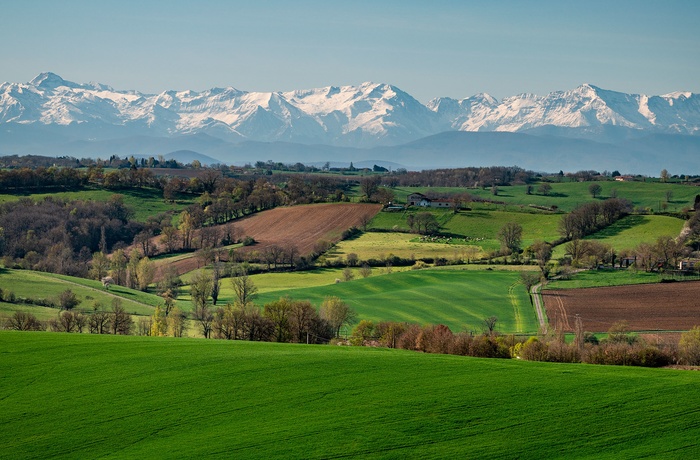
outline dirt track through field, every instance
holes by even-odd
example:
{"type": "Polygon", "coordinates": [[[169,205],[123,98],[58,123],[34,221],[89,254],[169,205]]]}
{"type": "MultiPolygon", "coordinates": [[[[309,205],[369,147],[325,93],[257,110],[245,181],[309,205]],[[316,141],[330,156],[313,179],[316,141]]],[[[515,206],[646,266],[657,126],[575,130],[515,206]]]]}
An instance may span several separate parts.
{"type": "MultiPolygon", "coordinates": [[[[306,255],[312,252],[316,244],[322,240],[335,243],[340,240],[343,232],[352,226],[361,227],[362,221],[372,217],[381,209],[381,204],[331,203],[277,208],[259,213],[233,222],[236,232],[240,235],[253,237],[257,244],[236,250],[243,253],[251,251],[262,251],[267,247],[274,245],[285,247],[292,246],[296,247],[299,255],[306,255]]],[[[194,256],[169,263],[182,274],[199,268],[202,262],[194,256]]]]}
{"type": "Polygon", "coordinates": [[[632,330],[643,331],[676,331],[687,330],[700,323],[700,282],[696,281],[683,282],[650,284],[610,287],[543,291],[542,296],[551,326],[562,327],[564,331],[572,331],[573,318],[578,314],[582,318],[584,329],[593,332],[606,332],[615,322],[626,321],[632,330]]]}

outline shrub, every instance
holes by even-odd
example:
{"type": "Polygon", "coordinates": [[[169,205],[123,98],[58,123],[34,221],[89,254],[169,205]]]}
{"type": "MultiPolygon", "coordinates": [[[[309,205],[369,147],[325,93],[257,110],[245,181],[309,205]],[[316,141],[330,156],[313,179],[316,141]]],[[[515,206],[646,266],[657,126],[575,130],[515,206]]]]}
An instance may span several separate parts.
{"type": "Polygon", "coordinates": [[[355,253],[348,253],[346,256],[346,262],[347,266],[352,267],[353,267],[357,266],[358,262],[359,259],[357,254],[355,253]]]}
{"type": "Polygon", "coordinates": [[[66,310],[70,310],[79,304],[80,302],[75,294],[69,288],[60,294],[58,303],[61,309],[66,310]]]}
{"type": "Polygon", "coordinates": [[[447,354],[451,348],[454,336],[448,327],[444,325],[439,325],[435,326],[424,326],[416,338],[416,349],[428,353],[447,354]]]}
{"type": "Polygon", "coordinates": [[[375,337],[376,333],[375,326],[373,322],[366,320],[361,320],[358,324],[353,330],[351,335],[349,339],[349,343],[354,346],[359,346],[368,345],[371,340],[375,337]]]}
{"type": "Polygon", "coordinates": [[[424,261],[420,260],[418,260],[411,266],[411,270],[418,270],[423,269],[427,267],[427,265],[424,261]]]}
{"type": "Polygon", "coordinates": [[[527,341],[514,347],[514,354],[521,359],[533,361],[547,361],[548,349],[547,344],[536,337],[530,337],[527,341]]]}
{"type": "Polygon", "coordinates": [[[5,320],[3,325],[5,329],[21,331],[40,331],[45,329],[44,325],[33,315],[34,314],[18,311],[5,320]]]}
{"type": "Polygon", "coordinates": [[[449,354],[465,356],[468,356],[472,341],[473,341],[473,335],[463,332],[462,332],[455,335],[449,350],[449,354]]]}
{"type": "Polygon", "coordinates": [[[682,334],[679,343],[679,357],[682,363],[689,365],[700,365],[700,326],[695,326],[690,330],[682,334]]]}
{"type": "Polygon", "coordinates": [[[421,332],[421,326],[414,324],[408,326],[406,330],[399,338],[397,342],[397,348],[408,350],[417,350],[416,345],[418,336],[421,332]]]}

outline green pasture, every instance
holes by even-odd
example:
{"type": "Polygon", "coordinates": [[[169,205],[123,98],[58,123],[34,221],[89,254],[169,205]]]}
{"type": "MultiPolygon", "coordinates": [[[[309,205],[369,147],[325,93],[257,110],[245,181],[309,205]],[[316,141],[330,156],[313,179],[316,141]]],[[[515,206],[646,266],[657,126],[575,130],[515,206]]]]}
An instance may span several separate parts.
{"type": "MultiPolygon", "coordinates": [[[[486,251],[491,251],[499,249],[498,232],[507,222],[515,222],[523,226],[523,236],[522,247],[526,247],[538,240],[552,241],[559,238],[558,226],[563,216],[559,214],[531,213],[525,213],[509,211],[491,211],[481,210],[463,211],[455,214],[448,210],[441,210],[433,209],[430,210],[441,224],[441,233],[449,234],[459,237],[466,238],[486,251]]],[[[419,212],[427,210],[414,210],[402,213],[384,212],[377,214],[370,224],[370,228],[385,230],[409,230],[406,219],[409,212],[419,212]]]]}
{"type": "MultiPolygon", "coordinates": [[[[337,279],[343,279],[343,268],[319,268],[309,271],[273,273],[265,273],[253,275],[251,277],[260,294],[264,294],[283,290],[322,286],[335,284],[337,279]]],[[[373,267],[370,276],[378,276],[385,273],[385,269],[373,267]]],[[[359,268],[356,267],[351,269],[354,277],[358,279],[361,278],[359,268]]],[[[392,271],[396,272],[406,270],[408,267],[393,267],[392,271]]]]}
{"type": "MultiPolygon", "coordinates": [[[[653,243],[662,236],[678,237],[686,221],[674,217],[654,215],[630,215],[621,219],[612,225],[596,233],[585,238],[586,239],[609,245],[617,251],[633,249],[642,243],[653,243]]],[[[553,251],[553,258],[562,258],[565,254],[564,245],[560,245],[553,251]]]]}
{"type": "Polygon", "coordinates": [[[665,236],[678,237],[686,221],[674,217],[649,215],[631,215],[623,218],[612,225],[593,235],[587,238],[609,244],[613,247],[619,250],[628,249],[632,249],[643,242],[652,243],[660,236],[665,236]]]}
{"type": "Polygon", "coordinates": [[[364,458],[695,458],[700,448],[699,391],[700,373],[688,371],[480,359],[385,349],[76,334],[0,332],[0,424],[3,428],[1,459],[76,458],[364,458]]]}
{"type": "Polygon", "coordinates": [[[23,304],[16,304],[4,302],[0,302],[0,326],[1,328],[5,319],[12,316],[16,312],[30,312],[38,319],[44,321],[56,318],[58,311],[57,309],[47,307],[23,304]]]}
{"type": "MultiPolygon", "coordinates": [[[[335,284],[336,280],[342,280],[344,268],[318,268],[313,270],[289,272],[273,272],[250,275],[250,278],[257,289],[258,294],[267,294],[275,292],[316,287],[335,284]]],[[[223,305],[228,302],[234,303],[235,296],[231,283],[231,278],[222,278],[221,282],[219,304],[223,305]]],[[[185,311],[190,311],[192,307],[190,292],[190,285],[182,286],[181,292],[177,300],[177,306],[185,311]]],[[[386,269],[373,267],[370,276],[377,276],[386,274],[386,269]]],[[[195,270],[182,277],[183,281],[189,281],[200,270],[195,270]]],[[[359,266],[351,269],[354,278],[359,279],[361,275],[359,266]]],[[[407,271],[410,267],[392,267],[392,272],[407,271]]],[[[212,269],[208,267],[204,270],[210,273],[212,269]]]]}
{"type": "Polygon", "coordinates": [[[544,289],[557,290],[564,289],[617,286],[623,285],[640,284],[657,283],[661,281],[663,275],[656,273],[651,273],[632,269],[616,270],[611,270],[590,270],[573,273],[570,280],[553,280],[548,282],[544,289]]]}
{"type": "Polygon", "coordinates": [[[375,321],[403,321],[421,324],[445,324],[454,332],[464,330],[481,332],[484,317],[495,316],[499,318],[497,331],[510,333],[535,332],[539,329],[536,317],[528,295],[520,281],[520,273],[512,271],[483,271],[451,269],[437,270],[412,270],[333,284],[306,288],[277,290],[260,293],[256,300],[256,304],[263,305],[285,296],[299,300],[307,300],[318,307],[326,296],[336,296],[346,302],[357,312],[358,320],[363,319],[375,321]]]}
{"type": "Polygon", "coordinates": [[[47,193],[24,193],[0,194],[0,203],[17,200],[26,197],[36,200],[40,200],[47,196],[70,200],[81,200],[108,201],[112,195],[119,194],[124,197],[124,203],[134,210],[134,219],[144,222],[150,216],[170,211],[178,213],[195,201],[190,197],[179,197],[176,203],[168,203],[164,201],[162,191],[154,189],[135,189],[113,190],[87,188],[79,191],[59,191],[47,193]]]}
{"type": "MultiPolygon", "coordinates": [[[[499,194],[495,197],[489,188],[433,187],[399,187],[393,188],[398,201],[405,203],[408,195],[415,192],[424,193],[432,192],[437,193],[467,193],[491,200],[502,201],[510,205],[518,205],[527,206],[531,204],[542,206],[557,206],[559,210],[567,212],[584,203],[594,200],[588,189],[593,182],[553,182],[551,192],[545,196],[537,193],[538,184],[532,184],[533,194],[527,195],[527,185],[499,186],[499,194]]],[[[667,211],[680,211],[684,208],[692,206],[695,197],[700,191],[695,186],[672,183],[662,183],[657,181],[637,182],[622,182],[610,180],[594,182],[602,187],[601,195],[595,199],[600,200],[611,197],[614,190],[618,198],[624,198],[630,200],[635,207],[647,208],[657,212],[661,210],[666,199],[666,192],[671,190],[672,196],[667,206],[667,211]]]]}
{"type": "MultiPolygon", "coordinates": [[[[92,311],[94,303],[99,302],[103,308],[110,309],[113,299],[118,298],[127,312],[137,315],[152,315],[154,305],[162,304],[162,299],[155,295],[118,286],[111,286],[108,292],[98,281],[26,270],[18,270],[2,268],[0,272],[0,286],[3,290],[15,292],[16,297],[36,299],[42,299],[57,298],[64,291],[68,289],[75,293],[80,302],[76,309],[87,312],[92,311]]],[[[19,310],[43,313],[48,309],[27,305],[19,305],[19,310]]],[[[11,311],[0,303],[0,311],[11,311]]]]}

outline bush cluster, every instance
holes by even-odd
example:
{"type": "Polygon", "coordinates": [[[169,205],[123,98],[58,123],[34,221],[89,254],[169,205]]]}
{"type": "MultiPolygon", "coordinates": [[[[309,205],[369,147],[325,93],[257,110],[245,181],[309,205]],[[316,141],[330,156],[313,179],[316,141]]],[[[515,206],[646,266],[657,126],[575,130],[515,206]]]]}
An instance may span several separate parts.
{"type": "Polygon", "coordinates": [[[477,335],[465,332],[455,334],[446,325],[430,325],[422,326],[415,324],[396,322],[384,322],[374,323],[370,321],[363,320],[354,329],[352,334],[348,340],[349,344],[359,346],[379,346],[417,351],[426,353],[447,354],[466,356],[490,358],[510,358],[510,348],[514,339],[510,336],[506,336],[490,333],[485,333],[477,335]]]}

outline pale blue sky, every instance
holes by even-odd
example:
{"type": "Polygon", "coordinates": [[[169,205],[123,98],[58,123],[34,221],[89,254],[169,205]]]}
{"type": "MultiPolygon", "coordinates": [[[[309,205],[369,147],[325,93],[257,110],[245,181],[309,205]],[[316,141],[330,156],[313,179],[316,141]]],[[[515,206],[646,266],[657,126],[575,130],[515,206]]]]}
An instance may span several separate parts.
{"type": "Polygon", "coordinates": [[[392,83],[425,103],[436,96],[462,98],[484,91],[498,98],[525,92],[544,94],[588,83],[612,90],[653,95],[682,90],[700,92],[700,2],[667,0],[547,1],[318,1],[308,0],[286,1],[131,1],[68,0],[58,1],[3,0],[0,5],[0,81],[26,82],[42,71],[53,71],[68,80],[79,82],[98,81],[120,89],[134,89],[152,94],[170,89],[206,89],[216,86],[231,86],[250,91],[279,91],[335,85],[355,85],[365,81],[392,83]]]}

